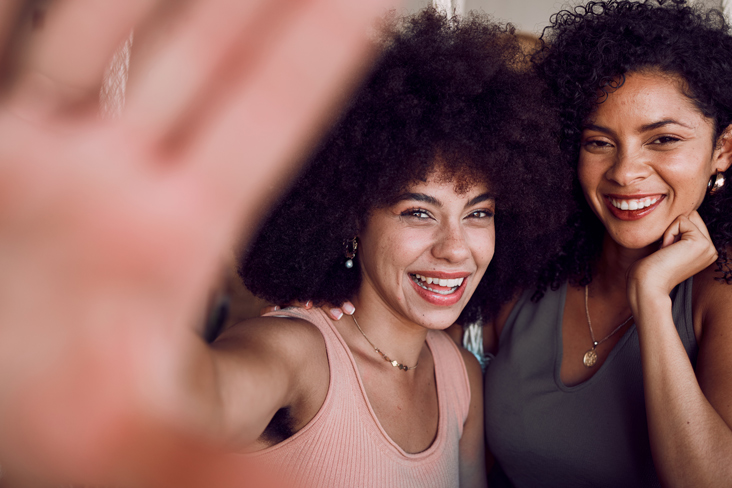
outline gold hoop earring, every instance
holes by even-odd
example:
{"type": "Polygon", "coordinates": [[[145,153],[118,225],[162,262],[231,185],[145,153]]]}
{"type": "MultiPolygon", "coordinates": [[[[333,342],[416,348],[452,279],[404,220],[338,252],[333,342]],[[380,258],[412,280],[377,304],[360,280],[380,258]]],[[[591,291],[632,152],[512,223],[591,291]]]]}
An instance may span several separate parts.
{"type": "Polygon", "coordinates": [[[352,239],[348,239],[344,241],[345,248],[345,255],[346,259],[345,263],[345,267],[349,269],[353,268],[354,265],[353,260],[355,258],[358,245],[357,237],[353,237],[352,239]]]}
{"type": "Polygon", "coordinates": [[[708,193],[711,195],[718,193],[725,184],[725,177],[721,172],[717,172],[716,174],[711,177],[708,183],[708,193]]]}

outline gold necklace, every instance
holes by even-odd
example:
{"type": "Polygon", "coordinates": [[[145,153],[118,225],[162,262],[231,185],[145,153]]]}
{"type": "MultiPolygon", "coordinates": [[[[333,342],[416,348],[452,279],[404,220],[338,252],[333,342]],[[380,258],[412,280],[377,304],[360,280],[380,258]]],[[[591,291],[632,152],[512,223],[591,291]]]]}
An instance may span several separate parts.
{"type": "Polygon", "coordinates": [[[630,321],[633,317],[633,314],[605,337],[599,341],[595,340],[590,318],[588,302],[588,284],[585,287],[585,309],[588,326],[593,344],[592,348],[585,352],[583,359],[583,363],[585,367],[590,368],[596,364],[598,357],[596,351],[597,346],[608,339],[630,321]]]}
{"type": "Polygon", "coordinates": [[[410,367],[391,359],[371,342],[359,325],[354,315],[352,315],[353,320],[358,329],[367,341],[376,352],[382,356],[385,361],[389,362],[392,366],[397,368],[406,372],[407,371],[415,369],[418,365],[418,363],[410,367]]]}

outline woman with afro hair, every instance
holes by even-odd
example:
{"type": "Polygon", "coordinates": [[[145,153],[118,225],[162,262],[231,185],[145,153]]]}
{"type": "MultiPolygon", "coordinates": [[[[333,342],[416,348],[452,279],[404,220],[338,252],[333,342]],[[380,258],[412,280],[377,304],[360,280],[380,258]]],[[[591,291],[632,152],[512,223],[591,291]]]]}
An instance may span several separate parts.
{"type": "Polygon", "coordinates": [[[321,309],[289,308],[230,327],[212,345],[226,429],[267,465],[307,486],[485,486],[482,374],[472,354],[457,347],[442,330],[457,321],[488,316],[518,290],[535,282],[540,265],[560,249],[570,204],[570,170],[560,165],[558,118],[536,76],[526,71],[526,62],[511,27],[502,27],[478,15],[459,20],[429,9],[413,17],[386,20],[379,42],[381,56],[343,115],[310,158],[305,170],[264,223],[258,236],[244,253],[240,273],[248,289],[273,303],[312,300],[317,304],[354,302],[356,313],[335,322],[321,309]]]}
{"type": "Polygon", "coordinates": [[[699,10],[680,1],[598,1],[556,14],[543,37],[546,43],[534,60],[561,108],[562,144],[576,171],[577,214],[569,221],[574,237],[543,269],[538,292],[531,289],[497,315],[498,352],[485,378],[487,444],[508,478],[516,487],[561,486],[729,486],[732,474],[732,270],[730,264],[732,237],[732,191],[725,183],[732,160],[732,44],[729,25],[720,12],[699,10]]]}

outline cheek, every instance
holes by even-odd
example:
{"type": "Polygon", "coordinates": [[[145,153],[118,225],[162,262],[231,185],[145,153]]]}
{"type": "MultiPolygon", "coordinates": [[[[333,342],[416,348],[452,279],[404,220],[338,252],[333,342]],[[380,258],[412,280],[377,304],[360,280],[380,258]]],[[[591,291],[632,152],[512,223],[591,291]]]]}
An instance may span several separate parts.
{"type": "Polygon", "coordinates": [[[490,263],[493,257],[495,248],[495,229],[492,225],[490,229],[482,229],[479,231],[475,232],[471,239],[471,249],[476,265],[480,269],[485,269],[490,263]]]}
{"type": "Polygon", "coordinates": [[[596,162],[593,165],[593,161],[588,161],[588,157],[583,157],[581,156],[578,163],[577,170],[577,177],[583,191],[586,195],[591,194],[597,187],[599,181],[602,177],[602,166],[596,162]]]}
{"type": "Polygon", "coordinates": [[[706,195],[709,175],[712,171],[712,165],[711,161],[701,160],[694,161],[692,154],[689,158],[675,158],[663,165],[658,166],[660,175],[673,190],[676,198],[684,207],[682,211],[689,212],[698,208],[706,195]]]}

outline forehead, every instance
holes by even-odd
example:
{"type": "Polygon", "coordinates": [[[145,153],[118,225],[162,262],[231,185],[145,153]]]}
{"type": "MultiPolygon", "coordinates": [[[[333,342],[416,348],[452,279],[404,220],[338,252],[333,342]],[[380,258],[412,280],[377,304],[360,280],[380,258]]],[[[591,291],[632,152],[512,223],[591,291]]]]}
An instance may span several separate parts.
{"type": "Polygon", "coordinates": [[[695,127],[705,124],[711,127],[713,122],[705,116],[685,92],[685,82],[678,76],[653,70],[626,74],[623,84],[615,90],[610,92],[604,100],[599,103],[588,119],[588,123],[616,122],[625,124],[630,123],[646,124],[666,120],[673,120],[682,121],[695,127]]]}

